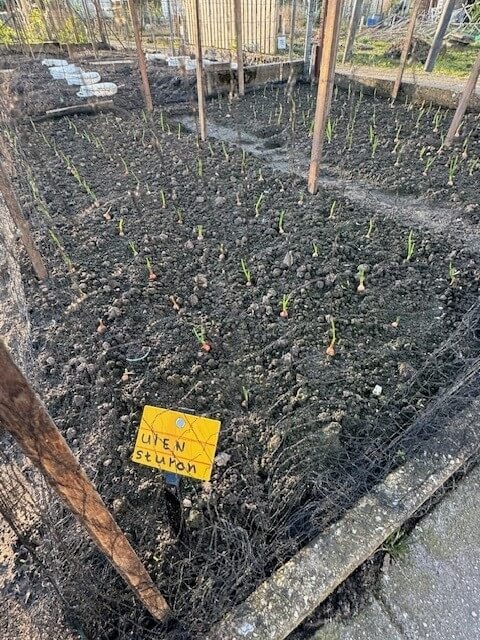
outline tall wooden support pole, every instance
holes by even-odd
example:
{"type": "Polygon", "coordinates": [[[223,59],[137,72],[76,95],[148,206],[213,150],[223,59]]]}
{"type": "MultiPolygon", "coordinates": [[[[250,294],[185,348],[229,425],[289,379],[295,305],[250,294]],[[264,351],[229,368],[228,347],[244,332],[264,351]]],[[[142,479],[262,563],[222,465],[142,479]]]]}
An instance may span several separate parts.
{"type": "Polygon", "coordinates": [[[297,4],[297,0],[292,0],[291,15],[290,35],[289,52],[289,60],[291,61],[293,58],[293,52],[295,35],[296,13],[297,4]]]}
{"type": "Polygon", "coordinates": [[[4,343],[0,339],[0,422],[11,435],[67,506],[84,526],[93,540],[156,620],[165,621],[171,613],[168,604],[157,589],[136,553],[106,507],[102,499],[89,480],[48,413],[11,357],[4,343]]]}
{"type": "Polygon", "coordinates": [[[326,122],[332,96],[335,64],[338,41],[339,25],[341,17],[342,0],[328,0],[325,17],[323,46],[318,86],[310,166],[308,177],[308,191],[313,194],[317,191],[318,170],[321,162],[326,122]]]}
{"type": "Polygon", "coordinates": [[[424,68],[425,72],[429,72],[433,71],[436,61],[442,46],[444,37],[446,33],[456,2],[456,0],[445,0],[442,12],[436,31],[424,68]]]}
{"type": "Polygon", "coordinates": [[[168,15],[169,29],[170,51],[170,55],[174,57],[174,33],[173,24],[172,5],[171,0],[167,0],[167,7],[168,15]]]}
{"type": "Polygon", "coordinates": [[[304,74],[308,75],[310,71],[312,54],[312,43],[313,29],[315,17],[316,0],[308,0],[307,11],[307,17],[306,30],[304,52],[304,74]]]}
{"type": "Polygon", "coordinates": [[[100,0],[93,0],[94,5],[96,14],[99,31],[100,38],[100,42],[105,45],[108,44],[108,40],[105,25],[102,14],[101,3],[100,5],[100,0]]]}
{"type": "Polygon", "coordinates": [[[480,75],[480,53],[476,59],[466,83],[457,108],[446,136],[444,142],[443,147],[450,147],[454,138],[455,137],[460,126],[468,105],[470,98],[476,87],[477,82],[480,75]]]}
{"type": "Polygon", "coordinates": [[[142,82],[145,105],[147,112],[153,112],[153,105],[149,82],[147,72],[145,55],[143,50],[140,32],[138,15],[134,0],[128,0],[128,3],[134,35],[136,47],[139,69],[142,82]]]}
{"type": "Polygon", "coordinates": [[[352,56],[353,52],[354,43],[361,17],[363,5],[363,0],[355,0],[354,3],[350,20],[346,43],[342,61],[344,64],[350,60],[352,56]]]}
{"type": "Polygon", "coordinates": [[[86,30],[89,38],[91,42],[92,50],[96,59],[98,57],[94,30],[91,22],[89,10],[86,0],[82,0],[82,4],[83,10],[85,17],[86,30]]]}
{"type": "Polygon", "coordinates": [[[203,65],[202,42],[201,29],[200,0],[195,0],[195,16],[196,38],[196,75],[197,87],[198,107],[199,119],[200,135],[202,142],[207,139],[206,109],[205,102],[204,76],[203,65]]]}
{"type": "Polygon", "coordinates": [[[238,91],[239,96],[243,96],[245,91],[244,82],[243,50],[243,39],[242,16],[242,8],[241,4],[242,0],[234,0],[234,17],[235,27],[236,43],[237,65],[238,91]]]}
{"type": "Polygon", "coordinates": [[[320,68],[322,50],[323,50],[324,31],[326,10],[327,8],[328,0],[322,0],[321,8],[320,13],[319,24],[317,30],[316,40],[314,54],[314,59],[312,63],[310,73],[311,79],[316,80],[318,79],[320,68]]]}
{"type": "Polygon", "coordinates": [[[33,268],[37,276],[40,280],[44,280],[47,276],[47,272],[41,255],[35,245],[30,229],[29,225],[23,214],[17,199],[5,166],[0,159],[0,194],[2,194],[7,208],[17,229],[18,229],[22,243],[24,246],[33,268]]]}
{"type": "Polygon", "coordinates": [[[399,66],[396,79],[393,87],[391,96],[393,101],[396,100],[402,81],[404,71],[413,37],[418,16],[423,5],[423,0],[415,0],[412,10],[403,47],[401,54],[399,66]]]}

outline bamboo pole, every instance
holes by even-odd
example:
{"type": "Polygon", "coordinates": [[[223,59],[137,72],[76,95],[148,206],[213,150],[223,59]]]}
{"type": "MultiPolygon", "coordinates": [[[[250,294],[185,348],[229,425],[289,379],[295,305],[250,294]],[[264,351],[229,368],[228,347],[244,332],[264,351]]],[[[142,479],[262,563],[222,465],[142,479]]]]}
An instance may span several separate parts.
{"type": "Polygon", "coordinates": [[[235,29],[236,43],[237,65],[238,95],[243,96],[244,94],[244,77],[243,54],[243,40],[242,17],[242,9],[241,4],[242,0],[234,0],[234,15],[235,29]]]}
{"type": "Polygon", "coordinates": [[[353,52],[354,43],[361,17],[363,5],[363,0],[355,0],[354,5],[352,11],[345,48],[342,61],[344,64],[350,60],[352,56],[353,52]]]}
{"type": "Polygon", "coordinates": [[[415,0],[412,10],[403,47],[401,54],[399,66],[396,79],[391,93],[392,102],[396,100],[402,81],[404,71],[413,37],[418,16],[423,5],[423,0],[415,0]]]}
{"type": "Polygon", "coordinates": [[[138,64],[142,82],[145,105],[147,112],[153,112],[153,105],[149,82],[147,72],[145,56],[142,45],[141,37],[140,33],[138,15],[134,0],[128,0],[128,4],[130,13],[132,26],[134,34],[135,41],[138,60],[138,64]]]}
{"type": "Polygon", "coordinates": [[[164,622],[171,614],[169,606],[154,584],[136,553],[106,507],[102,499],[91,483],[48,413],[11,357],[4,343],[0,339],[0,368],[2,372],[0,379],[0,422],[13,437],[25,454],[42,473],[48,482],[85,528],[100,549],[154,618],[164,622]]]}
{"type": "Polygon", "coordinates": [[[444,142],[443,146],[447,148],[451,146],[454,138],[457,134],[459,128],[466,111],[470,98],[476,87],[477,82],[480,75],[480,53],[476,59],[466,83],[457,108],[446,136],[444,142]]]}
{"type": "Polygon", "coordinates": [[[3,196],[7,208],[15,225],[18,229],[23,246],[24,246],[33,268],[39,280],[44,280],[47,276],[47,272],[41,255],[36,247],[30,230],[30,226],[24,216],[17,199],[11,182],[4,164],[0,160],[0,192],[3,196]]]}
{"type": "Polygon", "coordinates": [[[297,0],[292,0],[291,17],[290,33],[289,54],[289,60],[292,61],[293,56],[293,52],[295,32],[296,12],[297,4],[297,0]]]}
{"type": "Polygon", "coordinates": [[[339,25],[341,16],[342,0],[328,0],[325,17],[324,30],[324,37],[318,86],[310,166],[308,177],[308,191],[312,194],[317,192],[318,172],[322,156],[325,126],[333,88],[334,71],[338,41],[339,25]]]}
{"type": "Polygon", "coordinates": [[[202,141],[207,140],[207,128],[205,106],[205,95],[204,86],[203,63],[202,44],[201,25],[201,20],[199,0],[195,0],[195,17],[196,39],[196,76],[197,86],[198,108],[200,135],[202,141]]]}
{"type": "Polygon", "coordinates": [[[425,72],[429,72],[433,71],[437,58],[442,46],[444,37],[448,27],[456,2],[456,0],[446,0],[443,6],[442,14],[439,21],[434,38],[425,63],[424,70],[425,72]]]}

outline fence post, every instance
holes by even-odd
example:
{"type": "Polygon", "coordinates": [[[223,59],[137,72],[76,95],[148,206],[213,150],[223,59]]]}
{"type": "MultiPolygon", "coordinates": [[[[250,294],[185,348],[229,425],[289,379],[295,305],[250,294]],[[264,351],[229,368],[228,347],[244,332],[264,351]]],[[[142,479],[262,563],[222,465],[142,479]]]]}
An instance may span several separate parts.
{"type": "Polygon", "coordinates": [[[316,0],[308,0],[307,17],[306,31],[304,51],[304,74],[308,75],[310,71],[312,51],[312,39],[316,4],[316,0]]]}
{"type": "Polygon", "coordinates": [[[424,70],[426,72],[432,72],[442,45],[444,37],[450,21],[456,2],[456,0],[446,0],[443,7],[442,14],[439,21],[434,38],[425,63],[424,70]]]}
{"type": "Polygon", "coordinates": [[[311,156],[308,178],[308,191],[312,194],[317,192],[318,170],[321,162],[326,121],[330,105],[334,81],[334,73],[342,5],[342,0],[328,0],[323,31],[323,42],[315,114],[311,156]]]}
{"type": "Polygon", "coordinates": [[[407,60],[409,51],[413,37],[418,15],[423,4],[423,0],[415,0],[415,4],[413,6],[402,51],[400,59],[399,67],[391,96],[392,102],[396,100],[402,81],[403,75],[407,60]]]}
{"type": "Polygon", "coordinates": [[[0,340],[0,422],[13,437],[25,454],[42,473],[48,482],[85,528],[100,549],[155,619],[166,622],[171,613],[169,606],[152,581],[145,568],[71,451],[52,419],[9,354],[4,342],[0,340]]]}
{"type": "Polygon", "coordinates": [[[108,44],[108,40],[104,22],[103,19],[101,7],[100,0],[93,0],[94,5],[97,18],[97,21],[99,29],[100,40],[102,44],[106,45],[108,44]]]}
{"type": "Polygon", "coordinates": [[[40,280],[44,280],[47,276],[47,272],[41,255],[35,246],[29,225],[23,214],[17,199],[9,177],[2,161],[0,159],[0,192],[3,196],[7,208],[15,225],[19,231],[21,240],[31,262],[33,268],[37,276],[40,280]]]}
{"type": "Polygon", "coordinates": [[[200,0],[195,0],[195,17],[196,39],[196,74],[197,86],[198,108],[199,116],[200,136],[202,141],[207,140],[207,129],[205,107],[205,95],[204,86],[203,63],[201,27],[200,4],[200,0]]]}
{"type": "Polygon", "coordinates": [[[242,0],[234,0],[234,17],[236,41],[237,65],[238,92],[239,96],[244,96],[244,84],[243,48],[242,9],[241,4],[242,0]]]}
{"type": "Polygon", "coordinates": [[[453,139],[456,135],[468,105],[471,96],[476,86],[480,73],[480,53],[476,59],[466,83],[457,108],[446,136],[444,142],[443,146],[447,148],[452,145],[453,139]]]}
{"type": "Polygon", "coordinates": [[[347,38],[346,43],[342,61],[344,64],[350,60],[352,56],[353,52],[354,43],[358,28],[361,16],[363,4],[363,0],[355,0],[350,20],[347,38]]]}
{"type": "Polygon", "coordinates": [[[142,45],[137,11],[134,0],[128,0],[128,3],[135,40],[139,67],[143,88],[145,104],[147,112],[153,112],[153,105],[149,82],[147,72],[145,56],[142,45]]]}

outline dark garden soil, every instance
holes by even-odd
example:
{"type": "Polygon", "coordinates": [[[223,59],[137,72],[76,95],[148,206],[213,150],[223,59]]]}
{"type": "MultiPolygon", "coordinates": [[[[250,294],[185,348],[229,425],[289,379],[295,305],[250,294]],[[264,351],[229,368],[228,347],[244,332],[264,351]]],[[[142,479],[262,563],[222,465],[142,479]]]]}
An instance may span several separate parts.
{"type": "MultiPolygon", "coordinates": [[[[209,627],[311,538],[339,516],[387,472],[423,446],[411,427],[430,400],[450,383],[478,348],[477,335],[463,335],[462,318],[478,298],[480,275],[474,255],[450,237],[387,220],[382,213],[321,192],[308,196],[303,178],[276,174],[256,159],[224,143],[197,144],[194,138],[157,111],[151,122],[135,112],[122,118],[114,114],[21,125],[8,142],[17,164],[16,182],[21,202],[34,227],[52,277],[40,286],[25,263],[24,270],[40,392],[58,425],[143,559],[176,613],[195,638],[203,638],[209,627]],[[217,460],[210,483],[182,480],[178,498],[166,488],[161,473],[129,461],[143,405],[148,404],[184,409],[222,420],[217,460]],[[202,327],[212,350],[202,351],[192,329],[202,327]],[[282,297],[288,300],[288,317],[280,317],[282,297]],[[251,272],[252,284],[247,286],[242,260],[251,272]],[[335,328],[334,355],[326,355],[335,328]],[[365,292],[356,290],[364,273],[365,292]]],[[[79,536],[69,517],[44,530],[38,553],[44,549],[55,571],[67,620],[88,638],[174,638],[147,619],[100,556],[79,536]]],[[[258,112],[274,102],[257,93],[258,112]]],[[[17,566],[18,573],[33,572],[28,559],[17,566]]],[[[434,423],[421,438],[436,437],[434,423]]]]}
{"type": "MultiPolygon", "coordinates": [[[[9,108],[13,117],[35,116],[44,114],[45,110],[86,103],[86,99],[77,97],[79,86],[69,86],[65,81],[52,79],[47,67],[43,66],[40,59],[34,61],[28,59],[15,64],[10,83],[10,93],[12,97],[9,108]]],[[[100,74],[102,82],[115,82],[118,86],[118,92],[113,98],[114,105],[122,110],[143,109],[144,103],[138,69],[134,55],[129,57],[135,62],[122,64],[117,61],[111,65],[101,64],[91,58],[72,61],[86,71],[96,71],[100,74]]],[[[180,76],[178,71],[153,62],[149,64],[149,76],[153,101],[157,106],[189,102],[194,98],[194,77],[191,72],[180,76]]]]}
{"type": "MultiPolygon", "coordinates": [[[[394,107],[384,98],[336,88],[326,135],[324,161],[327,168],[338,174],[367,179],[371,183],[394,193],[415,195],[422,198],[451,204],[458,209],[458,214],[476,222],[480,221],[479,187],[480,169],[480,114],[467,114],[459,138],[451,150],[437,154],[453,116],[453,111],[428,104],[418,106],[400,99],[394,107]]],[[[243,131],[256,136],[266,150],[275,148],[287,158],[291,157],[295,166],[305,169],[310,156],[312,123],[315,109],[316,87],[301,83],[290,92],[285,85],[257,89],[240,101],[229,102],[224,96],[209,102],[209,116],[236,132],[243,131]]]]}

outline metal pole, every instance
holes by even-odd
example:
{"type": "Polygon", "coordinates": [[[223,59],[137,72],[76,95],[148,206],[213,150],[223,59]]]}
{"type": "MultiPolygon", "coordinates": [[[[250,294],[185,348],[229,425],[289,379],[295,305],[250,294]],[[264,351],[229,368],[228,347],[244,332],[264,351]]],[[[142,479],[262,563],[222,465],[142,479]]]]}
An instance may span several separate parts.
{"type": "Polygon", "coordinates": [[[85,528],[96,544],[156,620],[165,621],[171,614],[169,606],[154,584],[136,553],[106,507],[102,499],[86,475],[50,416],[22,373],[13,361],[4,343],[0,339],[0,368],[2,372],[0,379],[0,422],[20,446],[24,453],[41,472],[52,487],[85,528]]]}
{"type": "Polygon", "coordinates": [[[141,39],[138,16],[134,1],[135,0],[128,0],[128,3],[134,35],[137,53],[139,67],[143,88],[145,104],[147,112],[153,112],[153,105],[149,82],[147,73],[146,62],[141,39]]]}
{"type": "Polygon", "coordinates": [[[344,64],[350,60],[352,56],[353,52],[354,43],[358,28],[361,17],[363,5],[363,0],[355,0],[350,20],[348,33],[344,52],[342,61],[344,64]]]}
{"type": "Polygon", "coordinates": [[[291,17],[290,33],[289,54],[289,60],[291,61],[293,57],[293,52],[295,32],[296,12],[297,4],[297,0],[292,0],[291,17]]]}
{"type": "Polygon", "coordinates": [[[423,0],[415,0],[415,4],[413,6],[411,15],[401,55],[399,67],[391,96],[393,101],[396,100],[402,81],[404,71],[413,37],[418,15],[423,5],[423,0]]]}
{"type": "Polygon", "coordinates": [[[314,21],[316,4],[316,0],[308,0],[307,17],[306,31],[304,51],[304,74],[307,75],[309,74],[311,64],[312,46],[312,40],[314,21]]]}
{"type": "Polygon", "coordinates": [[[195,0],[196,53],[196,74],[197,86],[198,108],[200,132],[201,141],[207,140],[207,128],[205,108],[205,94],[204,87],[203,64],[201,28],[201,21],[199,0],[195,0]]]}
{"type": "Polygon", "coordinates": [[[318,172],[322,156],[325,126],[333,89],[334,72],[338,42],[339,26],[341,16],[342,0],[328,0],[325,17],[324,38],[319,77],[313,135],[311,158],[308,179],[308,191],[313,194],[317,192],[318,172]]]}
{"type": "Polygon", "coordinates": [[[235,27],[236,43],[237,65],[238,91],[239,96],[244,96],[244,77],[243,54],[243,41],[242,8],[241,4],[242,0],[234,0],[234,15],[235,27]]]}
{"type": "Polygon", "coordinates": [[[455,137],[460,126],[471,96],[475,89],[480,73],[480,53],[476,59],[466,83],[457,108],[446,136],[444,142],[443,147],[450,147],[454,138],[455,137]]]}
{"type": "Polygon", "coordinates": [[[432,44],[424,67],[424,72],[429,72],[433,71],[437,58],[442,46],[444,37],[448,27],[456,2],[456,0],[446,0],[444,4],[443,9],[432,44]]]}

